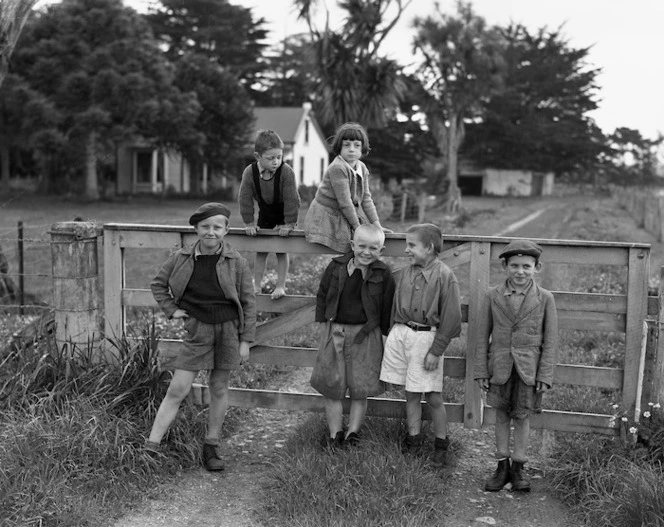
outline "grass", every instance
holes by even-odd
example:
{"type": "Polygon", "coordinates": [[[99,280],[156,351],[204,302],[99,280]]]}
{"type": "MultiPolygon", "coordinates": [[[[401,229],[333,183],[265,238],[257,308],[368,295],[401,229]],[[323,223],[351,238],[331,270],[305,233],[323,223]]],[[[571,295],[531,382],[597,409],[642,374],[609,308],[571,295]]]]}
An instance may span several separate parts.
{"type": "Polygon", "coordinates": [[[405,432],[402,422],[389,419],[368,419],[360,444],[354,448],[334,452],[321,448],[321,440],[325,434],[326,426],[323,417],[313,416],[298,428],[298,434],[288,440],[284,449],[278,453],[267,474],[267,503],[263,512],[265,525],[308,527],[338,527],[351,525],[376,526],[396,525],[414,527],[436,525],[446,508],[440,472],[430,468],[425,458],[412,458],[401,454],[399,444],[405,432]]]}

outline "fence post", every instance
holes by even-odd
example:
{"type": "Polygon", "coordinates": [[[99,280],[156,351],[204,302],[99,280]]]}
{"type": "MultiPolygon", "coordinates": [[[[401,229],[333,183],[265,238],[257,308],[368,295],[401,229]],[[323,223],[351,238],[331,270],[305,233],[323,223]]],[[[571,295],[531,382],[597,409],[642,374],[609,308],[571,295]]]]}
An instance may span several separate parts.
{"type": "Polygon", "coordinates": [[[648,349],[642,401],[646,406],[648,402],[664,404],[664,265],[660,269],[660,280],[658,300],[658,306],[657,325],[654,331],[649,332],[648,349]]]}
{"type": "Polygon", "coordinates": [[[19,275],[18,279],[19,283],[18,287],[19,289],[18,295],[19,313],[20,317],[24,315],[25,294],[24,269],[24,233],[23,222],[19,220],[17,228],[18,232],[18,271],[19,275]]]}
{"type": "Polygon", "coordinates": [[[99,353],[100,334],[99,299],[99,277],[97,227],[95,222],[60,222],[51,225],[51,244],[53,288],[55,315],[55,339],[59,350],[67,346],[69,353],[75,348],[83,350],[90,348],[95,354],[99,353]]]}

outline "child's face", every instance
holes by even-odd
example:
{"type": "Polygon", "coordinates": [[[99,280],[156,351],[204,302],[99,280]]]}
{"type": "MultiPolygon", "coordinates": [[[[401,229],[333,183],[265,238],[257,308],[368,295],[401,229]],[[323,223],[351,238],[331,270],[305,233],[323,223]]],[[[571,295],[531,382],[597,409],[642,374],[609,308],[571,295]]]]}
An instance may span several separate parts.
{"type": "Polygon", "coordinates": [[[255,151],[254,156],[262,170],[268,170],[274,172],[278,169],[282,162],[283,156],[283,150],[279,148],[274,148],[267,150],[261,154],[256,153],[255,151]]]}
{"type": "Polygon", "coordinates": [[[340,155],[348,164],[354,167],[357,161],[361,158],[362,154],[362,141],[358,140],[343,140],[340,155]]]}
{"type": "Polygon", "coordinates": [[[354,253],[354,261],[356,266],[361,267],[366,267],[370,265],[374,262],[379,259],[384,247],[381,238],[377,235],[362,231],[355,233],[354,239],[351,242],[351,246],[354,253]]]}
{"type": "Polygon", "coordinates": [[[405,252],[410,258],[412,264],[417,265],[424,266],[435,258],[434,250],[431,244],[425,246],[416,233],[406,233],[406,245],[405,252]]]}
{"type": "Polygon", "coordinates": [[[200,241],[200,249],[203,254],[211,254],[217,251],[224,237],[227,233],[229,228],[227,216],[219,214],[206,218],[198,223],[195,228],[197,234],[200,241]]]}
{"type": "Polygon", "coordinates": [[[503,260],[503,267],[507,273],[508,279],[513,286],[519,288],[527,286],[533,278],[536,272],[540,271],[541,265],[533,256],[517,255],[515,256],[511,256],[507,261],[503,260]]]}

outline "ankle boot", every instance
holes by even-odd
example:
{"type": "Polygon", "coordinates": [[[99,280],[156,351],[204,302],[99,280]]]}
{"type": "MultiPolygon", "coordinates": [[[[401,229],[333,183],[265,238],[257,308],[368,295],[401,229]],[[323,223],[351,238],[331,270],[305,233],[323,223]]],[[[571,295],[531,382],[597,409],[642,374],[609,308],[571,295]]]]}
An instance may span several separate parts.
{"type": "Polygon", "coordinates": [[[203,447],[203,452],[202,454],[204,467],[209,471],[219,471],[224,470],[224,465],[221,459],[217,453],[216,445],[204,444],[203,447]]]}
{"type": "Polygon", "coordinates": [[[488,479],[485,483],[485,491],[495,492],[500,491],[510,480],[510,461],[508,457],[499,461],[496,469],[491,478],[488,479]]]}
{"type": "Polygon", "coordinates": [[[523,474],[524,466],[524,462],[513,461],[511,467],[510,472],[510,476],[512,484],[512,490],[516,491],[520,491],[529,492],[531,487],[530,482],[523,474]]]}
{"type": "Polygon", "coordinates": [[[431,460],[433,465],[437,467],[441,467],[447,465],[447,457],[449,445],[449,438],[438,438],[436,437],[434,441],[434,452],[431,460]]]}
{"type": "Polygon", "coordinates": [[[421,433],[416,435],[407,435],[403,443],[402,448],[403,453],[415,456],[419,456],[423,455],[424,451],[424,434],[421,433]]]}

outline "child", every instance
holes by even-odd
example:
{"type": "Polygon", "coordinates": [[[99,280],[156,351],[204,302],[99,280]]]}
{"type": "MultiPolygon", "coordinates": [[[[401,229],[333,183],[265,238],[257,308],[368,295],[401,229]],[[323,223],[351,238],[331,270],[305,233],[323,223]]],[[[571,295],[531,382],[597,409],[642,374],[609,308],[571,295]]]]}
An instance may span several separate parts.
{"type": "Polygon", "coordinates": [[[181,403],[188,393],[199,370],[211,370],[209,380],[210,400],[207,431],[203,447],[203,464],[208,471],[223,470],[224,466],[217,452],[220,434],[228,403],[229,372],[250,357],[249,347],[255,336],[256,314],[255,297],[250,269],[245,259],[223,240],[229,229],[230,210],[221,203],[208,203],[198,208],[188,221],[195,227],[198,240],[192,247],[182,248],[170,256],[151,283],[154,298],[169,318],[184,320],[185,335],[181,353],[175,358],[173,376],[166,394],[159,408],[145,449],[153,454],[160,452],[160,442],[177,413],[181,403]]]}
{"type": "Polygon", "coordinates": [[[379,377],[383,348],[382,334],[387,335],[395,285],[390,268],[379,259],[384,247],[385,234],[380,227],[373,225],[359,225],[351,242],[352,252],[333,259],[324,272],[317,295],[316,310],[316,321],[325,323],[321,332],[320,347],[311,379],[311,385],[324,396],[329,436],[325,443],[332,447],[357,444],[361,427],[367,410],[367,398],[384,392],[379,377]],[[342,427],[343,413],[342,402],[348,390],[351,400],[348,428],[345,434],[342,427]]]}
{"type": "Polygon", "coordinates": [[[449,442],[447,435],[447,416],[442,396],[443,376],[443,355],[451,340],[460,334],[461,326],[460,294],[457,280],[451,269],[438,258],[443,242],[441,229],[432,224],[416,224],[407,229],[405,253],[410,257],[410,264],[396,272],[396,290],[392,312],[392,327],[386,341],[380,379],[391,384],[405,385],[408,434],[405,439],[404,450],[412,454],[423,453],[424,435],[421,431],[421,398],[423,393],[431,412],[435,433],[434,450],[432,462],[436,467],[446,465],[449,442]]]}
{"type": "Polygon", "coordinates": [[[324,245],[338,252],[345,253],[349,251],[353,231],[361,224],[372,224],[381,227],[375,206],[372,199],[369,187],[369,171],[360,158],[370,151],[368,136],[363,126],[349,121],[338,128],[332,142],[332,149],[336,157],[328,167],[306,214],[304,230],[307,241],[324,245]]]}
{"type": "MultiPolygon", "coordinates": [[[[240,212],[246,227],[246,233],[251,236],[256,236],[258,230],[277,228],[280,236],[286,237],[294,229],[297,222],[300,203],[294,172],[288,164],[282,163],[284,145],[278,134],[270,130],[260,130],[256,135],[254,156],[256,161],[245,168],[242,177],[239,196],[240,212]],[[258,205],[258,222],[254,224],[254,199],[258,205]]],[[[285,287],[289,264],[289,257],[287,253],[276,253],[277,263],[277,284],[271,295],[272,300],[285,296],[285,287]]],[[[261,283],[266,266],[267,252],[257,252],[254,267],[255,291],[258,295],[261,291],[261,283]]]]}
{"type": "Polygon", "coordinates": [[[497,410],[495,426],[497,469],[486,482],[485,491],[499,491],[511,480],[513,490],[530,491],[530,484],[523,474],[523,467],[526,462],[529,436],[529,414],[541,411],[541,394],[552,387],[554,369],[557,359],[557,314],[553,295],[535,283],[532,277],[541,269],[540,256],[543,248],[530,240],[513,240],[499,255],[507,275],[506,282],[487,290],[478,326],[478,341],[475,358],[474,376],[483,390],[488,391],[486,402],[497,410]],[[510,467],[510,420],[514,425],[514,448],[510,467]]]}

